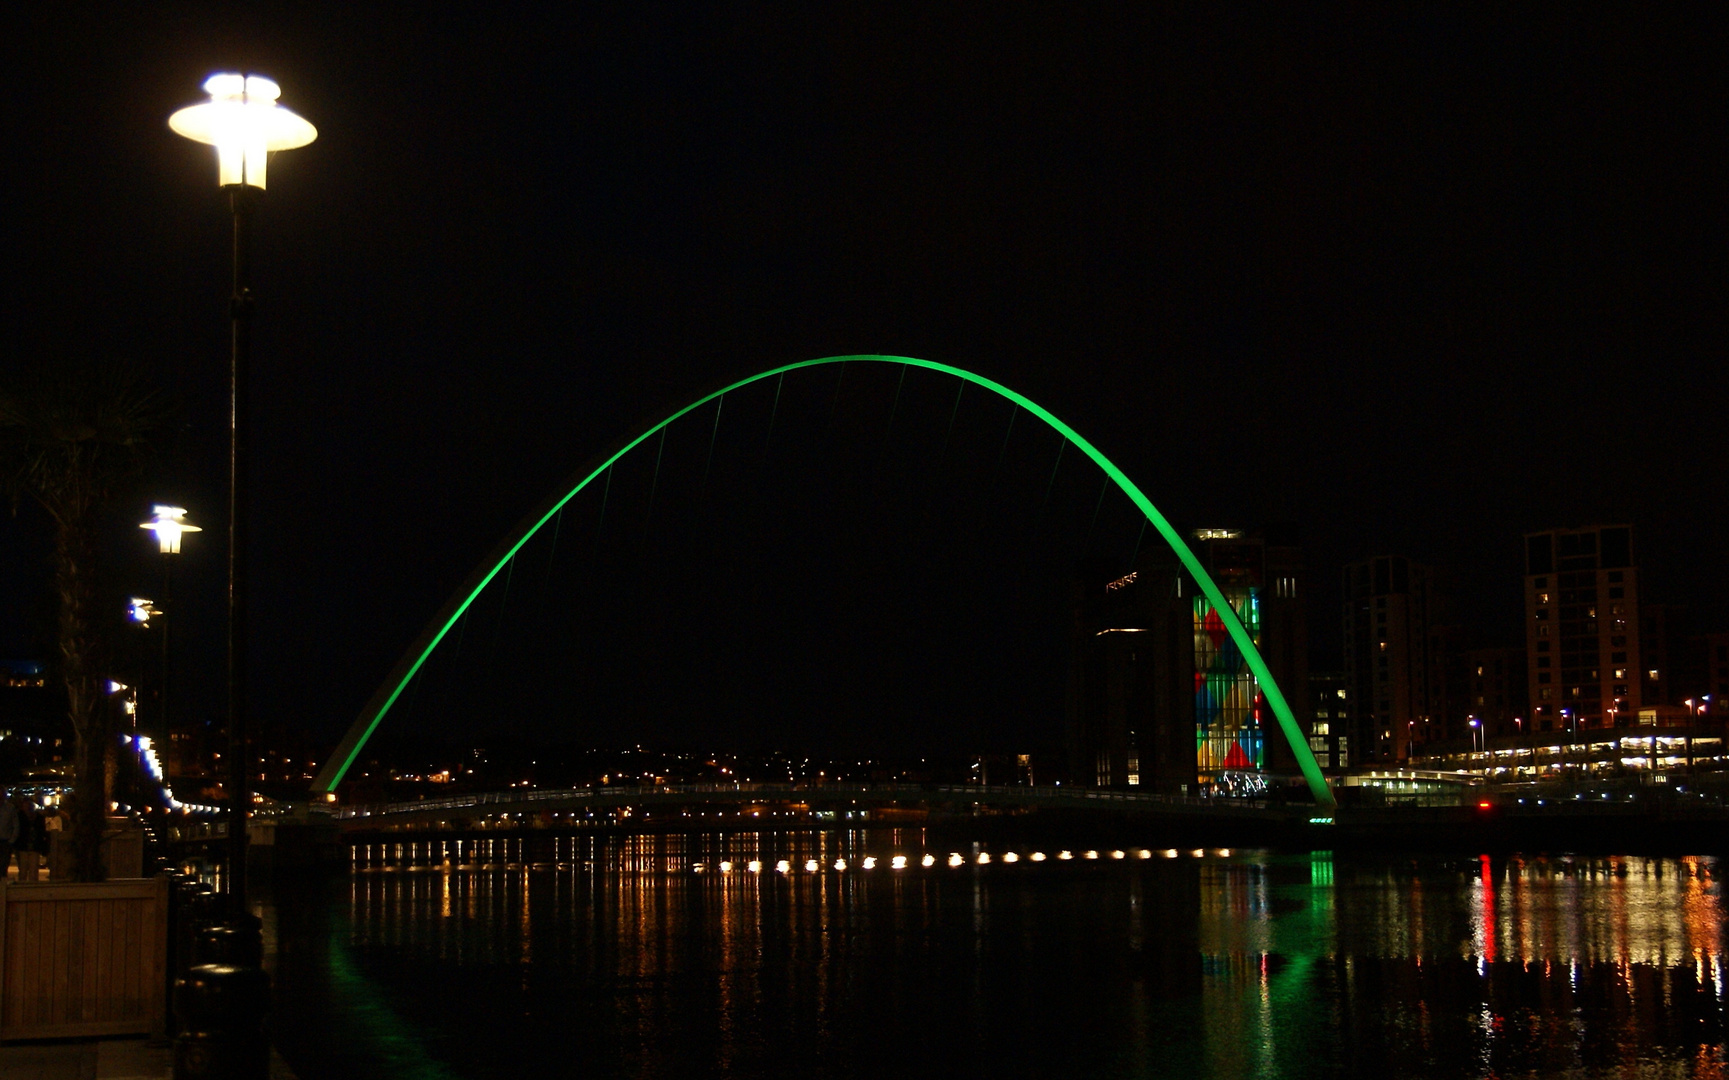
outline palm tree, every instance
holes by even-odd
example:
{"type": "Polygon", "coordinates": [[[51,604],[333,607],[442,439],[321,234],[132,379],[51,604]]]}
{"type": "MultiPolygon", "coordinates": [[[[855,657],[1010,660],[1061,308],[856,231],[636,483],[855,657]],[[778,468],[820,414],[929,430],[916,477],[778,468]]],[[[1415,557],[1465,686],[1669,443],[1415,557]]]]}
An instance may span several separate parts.
{"type": "Polygon", "coordinates": [[[73,880],[96,881],[104,878],[100,849],[109,800],[108,764],[118,739],[117,717],[103,681],[108,632],[117,619],[103,618],[99,585],[99,522],[121,488],[141,473],[154,437],[164,429],[168,417],[160,394],[144,386],[136,371],[122,364],[73,362],[45,365],[0,387],[0,486],[14,502],[29,497],[46,511],[54,525],[53,584],[57,608],[58,673],[64,683],[75,741],[72,819],[73,880]]]}

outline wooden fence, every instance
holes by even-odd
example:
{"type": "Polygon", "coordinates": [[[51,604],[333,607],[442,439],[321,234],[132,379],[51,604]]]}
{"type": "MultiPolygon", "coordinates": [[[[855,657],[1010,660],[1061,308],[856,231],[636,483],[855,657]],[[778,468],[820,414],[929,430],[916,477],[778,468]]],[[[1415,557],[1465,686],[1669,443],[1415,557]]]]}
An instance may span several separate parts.
{"type": "Polygon", "coordinates": [[[163,876],[85,883],[0,884],[0,1040],[145,1033],[160,1036],[167,1030],[166,974],[169,880],[163,876]]]}

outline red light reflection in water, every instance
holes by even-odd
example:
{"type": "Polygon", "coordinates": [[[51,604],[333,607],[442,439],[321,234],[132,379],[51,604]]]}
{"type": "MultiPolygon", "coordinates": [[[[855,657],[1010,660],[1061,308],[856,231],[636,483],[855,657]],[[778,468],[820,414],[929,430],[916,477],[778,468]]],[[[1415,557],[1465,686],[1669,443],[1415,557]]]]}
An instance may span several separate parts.
{"type": "Polygon", "coordinates": [[[1480,855],[1480,871],[1481,893],[1479,898],[1480,910],[1480,957],[1492,964],[1497,958],[1496,899],[1492,864],[1489,855],[1480,855]]]}

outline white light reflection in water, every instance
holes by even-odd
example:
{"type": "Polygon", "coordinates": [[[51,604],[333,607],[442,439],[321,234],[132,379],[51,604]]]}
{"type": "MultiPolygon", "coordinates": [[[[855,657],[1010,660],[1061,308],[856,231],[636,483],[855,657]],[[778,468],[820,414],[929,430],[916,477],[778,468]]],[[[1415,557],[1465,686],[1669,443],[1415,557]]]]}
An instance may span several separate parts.
{"type": "MultiPolygon", "coordinates": [[[[1272,856],[1250,850],[1194,860],[1182,849],[1089,862],[995,860],[966,872],[925,866],[923,836],[890,845],[876,833],[581,838],[550,863],[533,839],[495,848],[393,843],[356,854],[337,923],[366,971],[392,956],[424,957],[459,973],[521,968],[522,1009],[536,1009],[552,975],[531,979],[527,964],[586,988],[566,1008],[617,1003],[618,1074],[679,1074],[675,1034],[699,1036],[718,1061],[744,1060],[769,1038],[762,1011],[809,1032],[836,1032],[837,1047],[873,1036],[849,1018],[868,1005],[877,1020],[911,989],[875,980],[886,970],[942,970],[954,979],[956,1039],[974,1048],[996,1010],[1023,1007],[996,965],[1048,941],[1074,951],[1076,968],[1053,968],[1102,1029],[1114,1062],[1153,1061],[1170,1075],[1305,1075],[1299,1063],[1339,1059],[1341,1043],[1369,1030],[1378,1075],[1709,1075],[1728,1029],[1722,951],[1725,915],[1716,859],[1272,856]],[[835,873],[715,874],[713,868],[815,862],[835,873]],[[1109,902],[1108,917],[1071,918],[1078,909],[1040,904],[1109,902]],[[706,988],[687,1010],[688,972],[706,988]],[[899,875],[887,871],[895,850],[911,853],[899,875]],[[1097,988],[1072,978],[1081,969],[1098,975],[1097,988]],[[458,869],[468,855],[495,868],[458,869]],[[398,860],[428,859],[422,873],[398,860]]],[[[1041,1019],[1038,1007],[1014,1015],[1023,1028],[1041,1019]]],[[[1067,964],[1060,949],[1041,962],[1067,964]]]]}

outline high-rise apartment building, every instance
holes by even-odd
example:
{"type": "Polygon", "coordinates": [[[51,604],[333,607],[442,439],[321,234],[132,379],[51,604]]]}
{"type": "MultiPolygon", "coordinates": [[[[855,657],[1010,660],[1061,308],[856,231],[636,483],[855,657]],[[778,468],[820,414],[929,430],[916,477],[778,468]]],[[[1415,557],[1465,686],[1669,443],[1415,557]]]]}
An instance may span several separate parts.
{"type": "Polygon", "coordinates": [[[1345,676],[1351,709],[1350,732],[1354,763],[1404,761],[1429,742],[1446,737],[1440,698],[1443,684],[1439,646],[1446,639],[1441,626],[1443,605],[1430,568],[1400,556],[1381,556],[1343,567],[1345,676]]]}
{"type": "Polygon", "coordinates": [[[1523,648],[1484,648],[1463,650],[1459,655],[1455,666],[1462,671],[1461,693],[1450,701],[1448,708],[1450,737],[1459,738],[1458,732],[1472,719],[1478,719],[1487,737],[1514,736],[1525,733],[1529,704],[1526,657],[1523,648]]]}
{"type": "MultiPolygon", "coordinates": [[[[1294,759],[1256,679],[1216,611],[1188,574],[1169,552],[1145,553],[1128,572],[1086,571],[1077,587],[1068,709],[1071,782],[1108,786],[1139,786],[1186,792],[1198,784],[1232,785],[1256,774],[1295,769],[1294,759]]],[[[1194,532],[1191,545],[1253,639],[1305,731],[1308,727],[1306,626],[1301,605],[1305,590],[1300,548],[1277,529],[1250,533],[1222,528],[1194,532]]]]}
{"type": "Polygon", "coordinates": [[[1526,535],[1525,611],[1530,719],[1537,731],[1636,724],[1642,703],[1662,701],[1663,668],[1647,664],[1642,650],[1638,576],[1631,525],[1613,525],[1551,530],[1526,535]]]}
{"type": "Polygon", "coordinates": [[[1322,769],[1346,769],[1352,764],[1350,734],[1350,709],[1347,677],[1341,672],[1312,672],[1309,679],[1311,718],[1309,746],[1322,769]]]}

